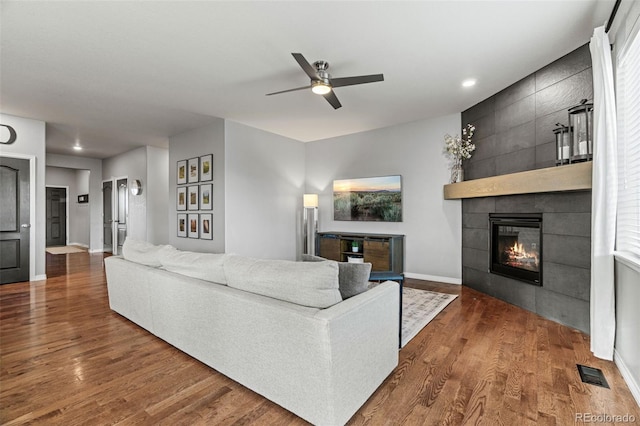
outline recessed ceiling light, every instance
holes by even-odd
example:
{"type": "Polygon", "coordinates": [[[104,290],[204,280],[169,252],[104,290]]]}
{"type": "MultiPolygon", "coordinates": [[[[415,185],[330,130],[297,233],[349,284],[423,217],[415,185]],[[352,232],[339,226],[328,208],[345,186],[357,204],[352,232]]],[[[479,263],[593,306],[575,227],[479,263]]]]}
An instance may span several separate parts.
{"type": "Polygon", "coordinates": [[[83,149],[82,147],[78,145],[74,145],[73,148],[73,149],[77,151],[81,151],[83,149]]]}
{"type": "Polygon", "coordinates": [[[471,87],[475,85],[476,84],[476,80],[474,79],[467,79],[462,82],[462,86],[465,87],[471,87]]]}

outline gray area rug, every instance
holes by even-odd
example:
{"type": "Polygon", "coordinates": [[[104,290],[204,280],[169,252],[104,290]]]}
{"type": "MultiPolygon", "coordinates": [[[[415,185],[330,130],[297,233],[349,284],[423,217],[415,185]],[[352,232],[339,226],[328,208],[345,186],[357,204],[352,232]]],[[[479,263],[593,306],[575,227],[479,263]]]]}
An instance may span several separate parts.
{"type": "Polygon", "coordinates": [[[402,319],[402,338],[401,347],[403,347],[414,337],[439,313],[451,302],[458,296],[406,287],[403,288],[402,319]]]}

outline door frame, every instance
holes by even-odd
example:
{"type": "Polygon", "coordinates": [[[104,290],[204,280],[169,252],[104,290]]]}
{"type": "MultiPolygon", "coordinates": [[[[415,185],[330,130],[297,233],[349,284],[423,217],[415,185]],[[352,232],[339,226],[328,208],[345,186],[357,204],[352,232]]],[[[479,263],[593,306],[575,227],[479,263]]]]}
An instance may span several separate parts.
{"type": "MultiPolygon", "coordinates": [[[[46,193],[46,188],[61,188],[66,189],[67,200],[66,205],[66,226],[65,245],[69,245],[69,213],[70,197],[69,186],[57,185],[45,185],[45,195],[46,193]]],[[[46,240],[45,242],[45,247],[46,245],[46,240]]],[[[45,222],[45,226],[46,228],[46,224],[45,222]]]]}
{"type": "Polygon", "coordinates": [[[29,218],[30,223],[29,250],[29,280],[32,281],[46,279],[46,275],[40,276],[36,276],[36,269],[35,265],[36,259],[36,236],[39,230],[38,231],[36,212],[36,205],[38,201],[36,197],[36,156],[28,154],[8,153],[4,153],[0,152],[1,157],[29,160],[29,187],[30,195],[29,218]]]}
{"type": "MultiPolygon", "coordinates": [[[[117,216],[117,212],[118,205],[117,194],[117,180],[127,179],[127,189],[126,193],[127,197],[127,202],[129,197],[129,180],[128,176],[112,176],[107,179],[103,179],[101,182],[101,192],[103,187],[104,182],[112,182],[112,204],[111,202],[112,218],[117,216]]],[[[117,246],[117,225],[113,221],[111,225],[112,237],[112,254],[115,255],[119,254],[117,246]]],[[[127,208],[127,224],[126,222],[127,230],[127,235],[129,231],[129,213],[127,208]]],[[[102,221],[104,224],[104,203],[102,206],[102,221]]],[[[102,237],[103,252],[104,250],[104,238],[102,237]]]]}

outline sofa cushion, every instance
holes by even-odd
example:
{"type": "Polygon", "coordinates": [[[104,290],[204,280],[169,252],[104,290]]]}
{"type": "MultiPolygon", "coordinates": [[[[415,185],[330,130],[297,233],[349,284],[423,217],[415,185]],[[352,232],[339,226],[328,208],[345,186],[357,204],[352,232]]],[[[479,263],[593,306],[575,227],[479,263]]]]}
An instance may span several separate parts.
{"type": "Polygon", "coordinates": [[[228,255],[223,262],[228,286],[242,290],[306,306],[318,308],[326,308],[342,301],[338,283],[338,268],[336,262],[297,262],[282,260],[257,259],[233,255],[228,255]]]}
{"type": "Polygon", "coordinates": [[[125,260],[153,267],[157,267],[161,266],[159,256],[161,251],[168,248],[172,248],[171,246],[159,245],[155,245],[145,241],[133,239],[129,237],[125,239],[125,241],[122,247],[122,254],[125,260]]]}
{"type": "MultiPolygon", "coordinates": [[[[345,299],[352,297],[368,290],[369,278],[372,266],[372,263],[363,263],[337,262],[339,269],[339,288],[342,298],[345,299]]],[[[302,259],[303,262],[316,262],[329,261],[326,259],[315,255],[303,254],[302,259]]]]}
{"type": "Polygon", "coordinates": [[[227,284],[223,264],[226,254],[207,253],[203,253],[178,250],[172,247],[170,249],[162,250],[159,256],[161,267],[168,271],[203,280],[221,284],[227,284]]]}

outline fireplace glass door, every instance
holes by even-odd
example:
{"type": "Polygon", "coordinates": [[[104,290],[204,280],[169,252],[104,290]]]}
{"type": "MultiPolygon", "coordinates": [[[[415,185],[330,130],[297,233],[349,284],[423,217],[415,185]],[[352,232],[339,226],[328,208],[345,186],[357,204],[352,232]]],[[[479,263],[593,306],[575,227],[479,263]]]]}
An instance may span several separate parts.
{"type": "Polygon", "coordinates": [[[491,215],[490,220],[491,229],[490,248],[490,268],[491,272],[537,285],[542,285],[542,247],[541,216],[517,216],[491,215]]]}

